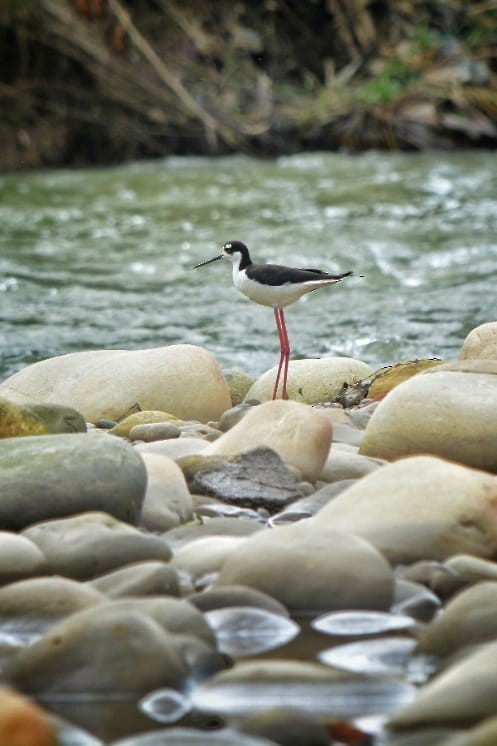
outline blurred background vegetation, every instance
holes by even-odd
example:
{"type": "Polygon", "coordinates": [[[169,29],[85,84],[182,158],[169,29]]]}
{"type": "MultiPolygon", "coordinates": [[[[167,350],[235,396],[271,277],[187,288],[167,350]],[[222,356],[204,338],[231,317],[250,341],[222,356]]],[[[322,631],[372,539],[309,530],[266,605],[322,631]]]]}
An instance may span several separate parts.
{"type": "Polygon", "coordinates": [[[50,166],[115,163],[131,159],[177,154],[242,152],[269,156],[306,150],[415,149],[477,147],[494,148],[497,143],[497,0],[264,0],[0,0],[0,110],[0,168],[4,170],[50,166]]]}

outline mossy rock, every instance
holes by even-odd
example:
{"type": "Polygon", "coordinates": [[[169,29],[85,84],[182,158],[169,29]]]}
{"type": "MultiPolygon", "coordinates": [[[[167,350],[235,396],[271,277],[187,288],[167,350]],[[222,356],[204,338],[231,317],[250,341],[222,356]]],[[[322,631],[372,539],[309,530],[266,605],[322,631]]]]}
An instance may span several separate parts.
{"type": "Polygon", "coordinates": [[[130,430],[137,425],[168,422],[179,423],[183,422],[179,418],[167,412],[151,410],[152,411],[140,411],[129,415],[108,431],[112,434],[124,438],[129,437],[130,430]]]}
{"type": "Polygon", "coordinates": [[[39,404],[19,405],[1,397],[0,402],[0,438],[80,432],[86,432],[86,424],[82,415],[76,410],[69,407],[53,404],[39,404]]]}
{"type": "Polygon", "coordinates": [[[372,378],[368,392],[368,398],[373,399],[378,399],[383,397],[397,386],[413,376],[437,365],[441,364],[441,359],[422,359],[403,362],[376,371],[372,378]]]}
{"type": "Polygon", "coordinates": [[[229,387],[231,397],[232,405],[235,406],[241,403],[254,382],[254,379],[248,375],[236,369],[232,369],[223,372],[224,377],[229,387]]]}

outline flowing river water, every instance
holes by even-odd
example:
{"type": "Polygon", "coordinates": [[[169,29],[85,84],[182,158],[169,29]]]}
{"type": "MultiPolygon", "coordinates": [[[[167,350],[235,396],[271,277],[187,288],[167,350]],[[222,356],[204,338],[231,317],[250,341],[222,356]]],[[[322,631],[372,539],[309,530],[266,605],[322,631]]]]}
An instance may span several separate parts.
{"type": "Polygon", "coordinates": [[[254,260],[325,269],[333,273],[352,270],[359,276],[306,297],[289,311],[287,318],[293,357],[355,356],[375,366],[421,357],[455,357],[467,332],[476,325],[496,318],[495,281],[497,270],[497,180],[496,155],[484,152],[463,152],[452,154],[301,154],[268,161],[237,156],[218,158],[177,157],[110,168],[0,175],[0,380],[36,360],[73,351],[100,348],[136,348],[183,343],[200,344],[213,351],[224,368],[236,367],[254,376],[272,366],[278,359],[278,343],[272,311],[250,303],[232,287],[230,263],[218,263],[193,271],[191,266],[216,254],[225,241],[238,238],[250,246],[254,260]]]}

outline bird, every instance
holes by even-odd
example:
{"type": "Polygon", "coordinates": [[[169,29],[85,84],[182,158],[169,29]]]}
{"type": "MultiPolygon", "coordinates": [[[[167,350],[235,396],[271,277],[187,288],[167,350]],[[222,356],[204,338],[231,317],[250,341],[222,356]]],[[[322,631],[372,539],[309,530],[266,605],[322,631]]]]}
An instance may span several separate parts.
{"type": "Polygon", "coordinates": [[[300,299],[304,295],[326,285],[334,284],[353,274],[352,270],[341,274],[333,275],[319,269],[307,268],[296,268],[275,264],[253,264],[247,245],[238,240],[227,241],[222,247],[221,253],[212,258],[195,265],[193,270],[224,258],[230,259],[232,263],[233,283],[237,289],[251,300],[261,305],[273,308],[280,345],[280,358],[272,398],[276,400],[282,371],[282,399],[288,399],[287,387],[288,367],[291,350],[285,321],[284,308],[300,299]]]}

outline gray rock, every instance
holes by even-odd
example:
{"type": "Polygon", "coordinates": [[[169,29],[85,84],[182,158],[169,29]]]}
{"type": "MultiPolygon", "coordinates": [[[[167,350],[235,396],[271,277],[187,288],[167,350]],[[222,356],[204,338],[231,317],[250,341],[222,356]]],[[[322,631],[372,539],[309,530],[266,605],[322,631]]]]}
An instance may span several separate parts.
{"type": "Polygon", "coordinates": [[[146,613],[108,603],[100,605],[97,610],[89,609],[72,615],[54,626],[42,637],[20,651],[18,655],[5,666],[2,674],[10,684],[28,693],[42,693],[46,696],[58,694],[81,693],[97,695],[117,695],[135,697],[159,687],[180,687],[185,681],[189,671],[175,645],[174,638],[146,613]]]}
{"type": "Polygon", "coordinates": [[[43,522],[29,528],[22,533],[37,545],[44,554],[52,571],[62,575],[81,580],[87,580],[124,565],[143,560],[170,560],[171,552],[165,540],[158,536],[145,534],[105,513],[92,512],[74,516],[70,518],[43,522]]]}
{"type": "Polygon", "coordinates": [[[443,612],[421,631],[418,640],[418,652],[440,656],[447,656],[467,645],[473,645],[497,639],[497,582],[481,582],[461,592],[447,604],[443,612]]]}
{"type": "Polygon", "coordinates": [[[86,583],[91,587],[110,598],[133,597],[161,595],[168,596],[180,596],[180,585],[177,571],[167,563],[158,561],[145,561],[136,563],[102,575],[86,583]]]}
{"type": "Polygon", "coordinates": [[[203,612],[229,607],[253,607],[266,610],[273,613],[288,616],[288,611],[282,604],[267,594],[250,587],[241,585],[226,586],[228,585],[217,588],[212,588],[206,591],[198,593],[194,593],[188,597],[188,601],[194,605],[203,612]]]}
{"type": "Polygon", "coordinates": [[[391,718],[387,725],[396,729],[414,728],[436,725],[460,725],[465,727],[478,722],[487,717],[494,716],[496,711],[497,687],[497,679],[495,672],[497,665],[497,641],[483,646],[471,654],[447,668],[419,690],[415,700],[401,708],[391,718]]]}
{"type": "Polygon", "coordinates": [[[384,610],[390,607],[393,594],[393,573],[388,563],[372,545],[356,536],[336,531],[326,526],[321,526],[315,518],[296,524],[268,529],[247,538],[241,546],[232,552],[223,565],[216,587],[235,584],[247,585],[267,593],[294,612],[325,611],[344,609],[375,609],[384,610]]]}
{"type": "Polygon", "coordinates": [[[138,519],[146,487],[146,472],[141,456],[128,444],[98,431],[82,434],[50,435],[0,439],[0,470],[2,474],[2,487],[0,495],[0,524],[4,527],[18,530],[35,522],[92,510],[103,510],[119,519],[133,523],[138,519]]]}
{"type": "MultiPolygon", "coordinates": [[[[270,448],[258,447],[227,460],[221,460],[217,457],[211,460],[206,459],[203,466],[196,469],[190,483],[191,491],[209,494],[233,504],[251,508],[262,507],[271,512],[277,512],[291,502],[301,497],[296,481],[288,468],[277,453],[270,448]]],[[[184,466],[184,461],[179,464],[184,466]]]]}
{"type": "Polygon", "coordinates": [[[128,437],[130,441],[137,441],[152,442],[160,440],[174,439],[180,437],[180,428],[176,425],[170,422],[163,422],[159,423],[149,423],[136,425],[130,429],[128,437]]]}
{"type": "Polygon", "coordinates": [[[190,576],[194,583],[198,583],[203,578],[219,571],[227,558],[247,539],[243,537],[223,536],[212,536],[196,540],[177,549],[171,561],[171,565],[190,576]]]}
{"type": "Polygon", "coordinates": [[[4,531],[0,531],[0,585],[36,575],[41,574],[44,568],[45,562],[45,558],[43,554],[35,544],[27,539],[14,533],[4,531]]]}
{"type": "Polygon", "coordinates": [[[330,483],[353,479],[358,479],[376,470],[387,462],[377,459],[370,458],[350,451],[334,443],[331,448],[326,462],[320,475],[320,480],[325,481],[330,483]]]}
{"type": "MultiPolygon", "coordinates": [[[[452,555],[464,552],[480,556],[494,556],[497,551],[497,517],[494,507],[497,496],[497,481],[493,475],[430,456],[416,456],[398,460],[379,469],[357,481],[354,485],[324,506],[310,521],[330,530],[347,531],[361,536],[369,541],[394,563],[412,563],[418,560],[444,560],[452,555]]],[[[405,384],[401,384],[388,396],[391,396],[405,384]]]]}
{"type": "Polygon", "coordinates": [[[23,580],[0,588],[0,605],[3,625],[7,622],[11,625],[25,627],[30,627],[47,620],[52,622],[88,607],[105,601],[106,597],[94,589],[67,578],[52,576],[23,580]]]}

